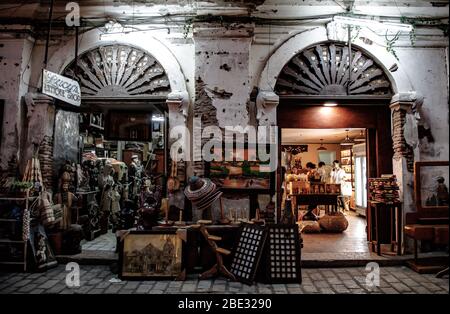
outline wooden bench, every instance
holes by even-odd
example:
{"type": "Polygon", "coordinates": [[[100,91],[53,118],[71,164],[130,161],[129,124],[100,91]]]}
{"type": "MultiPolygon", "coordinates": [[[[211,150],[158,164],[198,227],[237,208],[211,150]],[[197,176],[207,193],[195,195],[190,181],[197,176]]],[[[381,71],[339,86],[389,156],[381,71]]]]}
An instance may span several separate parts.
{"type": "Polygon", "coordinates": [[[443,269],[445,270],[437,275],[440,276],[448,272],[448,257],[423,260],[418,260],[418,241],[429,241],[435,244],[448,246],[449,240],[449,206],[444,203],[433,206],[426,205],[422,201],[422,177],[421,173],[427,173],[422,168],[426,166],[428,170],[431,167],[443,167],[444,171],[449,165],[449,161],[425,161],[421,162],[415,162],[414,167],[414,194],[416,209],[417,211],[413,213],[406,213],[405,220],[404,234],[414,240],[414,260],[407,264],[415,271],[421,273],[435,273],[443,269]]]}
{"type": "Polygon", "coordinates": [[[448,245],[449,241],[449,229],[448,218],[445,217],[441,218],[422,218],[420,213],[406,213],[406,224],[404,227],[404,232],[405,236],[412,238],[414,242],[414,260],[408,263],[411,268],[417,272],[422,273],[435,273],[442,270],[445,267],[442,259],[431,259],[427,261],[420,261],[418,254],[418,241],[429,241],[435,244],[442,245],[448,245]]]}

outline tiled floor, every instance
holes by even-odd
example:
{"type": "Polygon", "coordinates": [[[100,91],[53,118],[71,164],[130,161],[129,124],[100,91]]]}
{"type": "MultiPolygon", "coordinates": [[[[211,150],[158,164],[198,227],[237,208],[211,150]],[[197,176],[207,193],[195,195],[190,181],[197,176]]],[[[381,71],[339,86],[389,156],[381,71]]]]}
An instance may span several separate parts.
{"type": "MultiPolygon", "coordinates": [[[[366,221],[364,217],[358,216],[352,212],[347,212],[346,216],[349,222],[349,226],[347,230],[342,233],[336,234],[330,233],[308,234],[302,234],[304,246],[301,253],[328,254],[333,254],[337,253],[342,254],[353,254],[370,253],[369,247],[367,241],[365,227],[366,229],[366,221]]],[[[115,234],[109,232],[106,234],[102,235],[91,241],[83,241],[82,246],[83,251],[107,251],[114,252],[116,248],[116,241],[115,234]]]]}
{"type": "Polygon", "coordinates": [[[92,251],[109,251],[114,252],[116,248],[116,236],[110,230],[109,232],[98,237],[92,241],[87,241],[83,240],[82,245],[82,250],[85,251],[85,250],[92,251]]]}
{"type": "Polygon", "coordinates": [[[341,233],[326,233],[306,234],[302,234],[303,242],[304,246],[302,252],[307,253],[369,253],[369,247],[367,243],[366,229],[366,218],[358,216],[352,212],[346,212],[346,216],[349,222],[349,225],[347,230],[341,233]]]}

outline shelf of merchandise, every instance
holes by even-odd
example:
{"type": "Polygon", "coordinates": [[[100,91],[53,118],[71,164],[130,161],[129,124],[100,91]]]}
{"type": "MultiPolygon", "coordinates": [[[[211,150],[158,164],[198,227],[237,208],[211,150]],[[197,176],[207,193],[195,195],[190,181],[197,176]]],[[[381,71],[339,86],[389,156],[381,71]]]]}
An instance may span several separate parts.
{"type": "MultiPolygon", "coordinates": [[[[27,272],[27,259],[28,241],[22,240],[14,240],[7,238],[0,238],[0,244],[5,245],[12,246],[23,245],[22,260],[18,261],[11,261],[5,260],[3,256],[0,256],[0,265],[23,265],[23,270],[27,272]]],[[[3,197],[0,197],[0,202],[16,202],[21,205],[24,212],[29,210],[29,205],[31,201],[36,199],[36,197],[24,196],[26,197],[12,197],[7,196],[3,197]]],[[[0,223],[9,223],[18,222],[18,220],[9,218],[1,218],[0,223]]],[[[23,221],[21,227],[23,230],[23,221]]]]}
{"type": "Polygon", "coordinates": [[[351,147],[347,147],[341,146],[341,159],[340,157],[341,166],[349,177],[352,184],[352,188],[354,189],[354,172],[355,168],[354,163],[353,149],[351,147]]]}

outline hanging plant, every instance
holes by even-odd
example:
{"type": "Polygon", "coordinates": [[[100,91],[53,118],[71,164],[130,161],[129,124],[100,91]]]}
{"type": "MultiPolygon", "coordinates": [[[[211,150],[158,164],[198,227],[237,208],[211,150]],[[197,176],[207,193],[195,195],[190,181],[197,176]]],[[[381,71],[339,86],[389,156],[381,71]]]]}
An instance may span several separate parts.
{"type": "Polygon", "coordinates": [[[394,56],[397,61],[399,61],[399,58],[394,48],[395,43],[396,43],[400,36],[400,32],[399,32],[391,38],[388,38],[388,32],[387,30],[385,35],[386,43],[386,50],[394,56]]]}

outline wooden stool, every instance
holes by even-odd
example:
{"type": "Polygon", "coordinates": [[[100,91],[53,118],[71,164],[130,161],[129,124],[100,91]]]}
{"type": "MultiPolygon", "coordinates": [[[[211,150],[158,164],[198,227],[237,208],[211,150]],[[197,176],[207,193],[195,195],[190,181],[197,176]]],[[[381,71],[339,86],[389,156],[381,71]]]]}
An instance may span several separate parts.
{"type": "Polygon", "coordinates": [[[231,251],[217,246],[216,242],[222,240],[222,238],[217,236],[211,235],[208,232],[205,226],[201,224],[200,231],[204,237],[208,244],[215,253],[217,262],[212,268],[206,271],[198,277],[202,280],[211,278],[218,275],[221,275],[233,281],[237,281],[235,277],[230,271],[228,271],[223,262],[223,255],[230,255],[231,251]]]}

